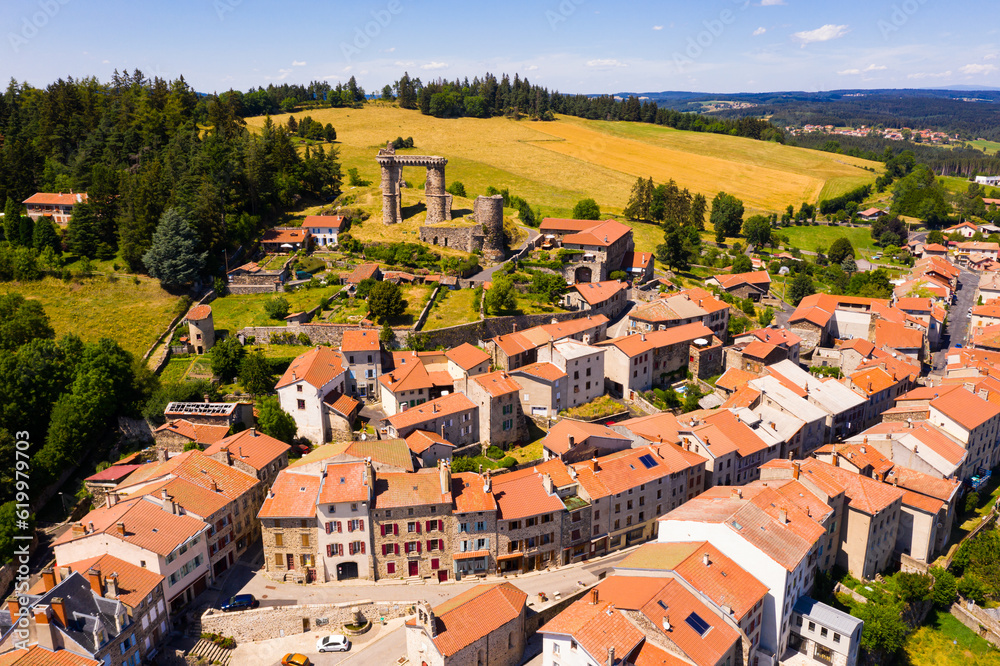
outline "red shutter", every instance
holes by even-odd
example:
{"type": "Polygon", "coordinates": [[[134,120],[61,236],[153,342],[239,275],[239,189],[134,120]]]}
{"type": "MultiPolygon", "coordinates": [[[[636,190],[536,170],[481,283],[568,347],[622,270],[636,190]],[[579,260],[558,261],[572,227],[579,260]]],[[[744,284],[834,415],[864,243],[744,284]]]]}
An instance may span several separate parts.
{"type": "Polygon", "coordinates": [[[382,544],[382,554],[383,556],[387,555],[387,548],[388,544],[382,544]]]}
{"type": "Polygon", "coordinates": [[[353,555],[354,553],[354,546],[353,542],[352,542],[348,544],[349,546],[348,551],[349,549],[349,555],[353,555]]]}
{"type": "Polygon", "coordinates": [[[342,532],[342,521],[338,521],[340,520],[336,521],[337,528],[337,532],[339,533],[342,532]]]}
{"type": "Polygon", "coordinates": [[[427,532],[431,532],[433,530],[433,526],[432,526],[434,521],[428,520],[426,523],[425,528],[427,532]]]}
{"type": "Polygon", "coordinates": [[[443,520],[439,519],[438,522],[438,531],[444,532],[443,531],[443,520]]]}
{"type": "Polygon", "coordinates": [[[397,543],[398,544],[394,544],[394,553],[395,555],[399,555],[399,544],[397,543]]]}
{"type": "Polygon", "coordinates": [[[359,519],[358,522],[358,529],[360,530],[364,530],[364,521],[363,519],[359,519]]]}
{"type": "Polygon", "coordinates": [[[393,530],[394,536],[398,536],[399,534],[399,528],[398,523],[393,525],[393,530]]]}
{"type": "Polygon", "coordinates": [[[343,556],[343,544],[338,544],[338,551],[340,556],[343,556]]]}
{"type": "Polygon", "coordinates": [[[435,570],[439,568],[439,559],[434,557],[431,561],[431,568],[435,570]]]}
{"type": "Polygon", "coordinates": [[[365,542],[363,541],[361,542],[360,543],[360,550],[361,554],[365,554],[365,542]]]}
{"type": "Polygon", "coordinates": [[[421,543],[422,542],[418,541],[416,543],[417,554],[421,553],[421,543]]]}
{"type": "Polygon", "coordinates": [[[438,541],[438,545],[439,549],[443,551],[444,549],[444,541],[443,539],[439,539],[438,541]]]}
{"type": "Polygon", "coordinates": [[[347,523],[348,531],[349,533],[354,531],[355,520],[348,520],[347,523]]]}
{"type": "Polygon", "coordinates": [[[332,557],[333,555],[333,544],[327,544],[327,553],[328,557],[332,557]]]}
{"type": "Polygon", "coordinates": [[[329,535],[332,531],[332,526],[331,522],[327,522],[325,526],[326,532],[329,535]]]}
{"type": "Polygon", "coordinates": [[[416,521],[415,525],[416,529],[416,533],[419,534],[421,533],[421,525],[419,521],[416,521]]]}
{"type": "Polygon", "coordinates": [[[387,525],[383,524],[381,526],[380,524],[381,535],[383,538],[386,534],[386,526],[387,525]]]}

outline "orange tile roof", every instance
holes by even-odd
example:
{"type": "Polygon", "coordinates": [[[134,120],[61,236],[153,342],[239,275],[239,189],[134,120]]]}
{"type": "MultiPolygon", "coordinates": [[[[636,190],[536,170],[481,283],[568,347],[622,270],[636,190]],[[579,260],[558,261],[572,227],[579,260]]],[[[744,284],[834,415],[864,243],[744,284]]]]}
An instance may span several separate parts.
{"type": "Polygon", "coordinates": [[[757,373],[742,370],[734,366],[726,370],[723,374],[716,382],[716,387],[728,391],[734,391],[742,386],[746,386],[748,382],[759,377],[757,373]]]}
{"type": "Polygon", "coordinates": [[[347,282],[350,284],[358,284],[365,279],[373,278],[379,270],[379,265],[376,263],[364,263],[355,267],[355,268],[347,277],[347,282]]]}
{"type": "Polygon", "coordinates": [[[304,218],[301,226],[304,228],[330,228],[339,229],[343,226],[344,216],[340,215],[325,216],[321,215],[309,215],[304,218]]]}
{"type": "Polygon", "coordinates": [[[961,242],[956,244],[957,250],[989,251],[997,252],[1000,251],[1000,244],[993,242],[967,241],[969,242],[961,242]]]}
{"type": "Polygon", "coordinates": [[[877,320],[875,327],[875,338],[874,343],[879,346],[885,346],[895,349],[918,349],[922,347],[924,342],[924,333],[918,329],[907,327],[901,324],[883,320],[877,320]]]}
{"type": "Polygon", "coordinates": [[[375,486],[375,509],[388,509],[400,507],[439,504],[452,504],[451,488],[442,493],[440,474],[439,468],[426,468],[413,473],[384,472],[377,476],[375,486]]]}
{"type": "Polygon", "coordinates": [[[227,449],[234,460],[239,460],[258,470],[262,470],[275,461],[291,449],[289,445],[275,438],[260,432],[255,427],[235,434],[217,442],[206,449],[204,453],[208,456],[221,452],[227,449]]]}
{"type": "Polygon", "coordinates": [[[555,493],[550,495],[544,490],[542,474],[531,469],[497,476],[492,482],[492,493],[499,509],[501,518],[509,520],[529,517],[546,513],[563,511],[566,507],[555,493]]]}
{"type": "Polygon", "coordinates": [[[591,603],[589,595],[572,604],[540,628],[539,632],[572,636],[588,655],[598,663],[605,663],[610,649],[614,648],[615,655],[625,656],[634,650],[644,639],[644,634],[619,611],[614,610],[612,602],[600,601],[596,604],[591,603]]]}
{"type": "Polygon", "coordinates": [[[764,360],[778,348],[777,345],[766,343],[758,340],[754,340],[742,348],[742,354],[758,360],[764,360]]]}
{"type": "Polygon", "coordinates": [[[906,467],[896,466],[887,476],[885,481],[905,490],[913,491],[943,501],[948,502],[953,501],[962,483],[957,479],[945,479],[929,475],[906,467]]]}
{"type": "Polygon", "coordinates": [[[592,227],[588,228],[581,232],[564,236],[563,244],[576,244],[586,246],[610,247],[622,238],[633,233],[631,227],[612,220],[608,220],[602,223],[597,223],[592,227]]]}
{"type": "Polygon", "coordinates": [[[801,342],[801,337],[788,329],[780,328],[763,328],[748,332],[762,342],[790,347],[801,342]]]}
{"type": "Polygon", "coordinates": [[[592,220],[582,220],[562,218],[544,218],[539,227],[539,231],[543,233],[547,231],[578,232],[595,226],[600,222],[592,220]]]}
{"type": "Polygon", "coordinates": [[[101,532],[137,547],[165,556],[182,543],[209,528],[202,520],[189,516],[174,515],[165,511],[157,504],[142,497],[122,501],[110,507],[104,507],[90,511],[78,523],[87,527],[92,522],[95,530],[87,535],[74,535],[73,530],[69,530],[54,541],[55,546],[89,536],[94,533],[101,532]],[[124,523],[125,535],[120,535],[117,529],[117,523],[124,523]]]}
{"type": "Polygon", "coordinates": [[[611,281],[585,283],[573,285],[573,289],[577,291],[583,299],[593,307],[605,302],[615,295],[628,289],[627,285],[616,280],[611,281]]]}
{"type": "Polygon", "coordinates": [[[439,434],[422,430],[416,430],[409,434],[405,439],[407,445],[412,452],[419,455],[435,444],[439,444],[453,449],[455,445],[449,442],[439,435],[439,434]]]}
{"type": "Polygon", "coordinates": [[[552,427],[543,441],[543,447],[557,454],[563,454],[569,451],[569,437],[574,437],[574,446],[579,446],[583,444],[591,437],[597,437],[628,441],[627,437],[616,432],[601,424],[580,422],[569,419],[562,419],[552,427]]]}
{"type": "Polygon", "coordinates": [[[102,573],[106,577],[112,574],[117,574],[118,599],[124,604],[132,608],[137,608],[147,596],[157,588],[165,580],[163,576],[149,569],[138,566],[109,554],[105,554],[70,563],[63,562],[58,563],[58,567],[67,566],[73,571],[85,576],[90,569],[94,569],[102,573]]]}
{"type": "Polygon", "coordinates": [[[51,651],[36,643],[26,649],[22,648],[13,649],[0,655],[0,666],[98,666],[103,663],[87,657],[77,654],[66,649],[51,651]]]}
{"type": "Polygon", "coordinates": [[[78,203],[88,201],[88,195],[86,192],[78,193],[44,193],[40,192],[34,194],[21,203],[26,204],[72,206],[78,203]]]}
{"type": "Polygon", "coordinates": [[[884,475],[895,466],[890,459],[881,454],[875,447],[862,444],[841,443],[828,445],[834,452],[845,458],[856,467],[862,470],[870,466],[872,474],[884,475]]]}
{"type": "Polygon", "coordinates": [[[959,391],[951,391],[932,400],[929,405],[970,431],[980,426],[1000,414],[1000,405],[989,402],[963,388],[959,391]]]}
{"type": "Polygon", "coordinates": [[[343,394],[336,390],[330,392],[324,397],[323,402],[331,409],[346,419],[352,420],[357,411],[362,405],[362,403],[350,396],[343,394]]]}
{"type": "Polygon", "coordinates": [[[725,654],[741,641],[740,632],[729,625],[724,619],[720,617],[697,596],[688,591],[680,582],[669,578],[667,583],[640,611],[656,626],[661,626],[665,616],[669,617],[671,630],[668,635],[670,641],[680,648],[686,656],[699,666],[714,666],[720,662],[725,654]],[[711,628],[701,635],[686,620],[694,612],[711,628]]]}
{"type": "Polygon", "coordinates": [[[897,381],[882,369],[877,367],[856,372],[849,376],[855,388],[860,391],[869,396],[876,394],[895,385],[897,381]]]}
{"type": "Polygon", "coordinates": [[[667,445],[657,446],[651,445],[643,447],[621,451],[598,458],[597,470],[593,470],[593,461],[586,461],[570,465],[576,470],[578,482],[586,489],[588,495],[594,500],[623,492],[679,472],[683,472],[704,463],[703,459],[694,462],[681,455],[674,447],[667,445]],[[648,468],[640,459],[646,456],[656,464],[648,468]]]}
{"type": "Polygon", "coordinates": [[[630,358],[652,350],[680,344],[690,343],[699,338],[711,340],[714,334],[711,329],[699,322],[640,334],[626,335],[597,343],[597,346],[613,346],[630,358]]]}
{"type": "Polygon", "coordinates": [[[188,312],[185,318],[188,321],[200,321],[206,319],[212,315],[212,310],[210,306],[205,304],[192,307],[188,312]]]}
{"type": "Polygon", "coordinates": [[[623,257],[622,266],[639,269],[645,269],[653,259],[653,253],[635,252],[629,252],[623,257]]]}
{"type": "Polygon", "coordinates": [[[746,385],[736,390],[720,407],[727,409],[750,407],[761,395],[761,391],[749,385],[746,385]]]}
{"type": "Polygon", "coordinates": [[[912,310],[929,313],[933,307],[931,299],[926,297],[909,297],[905,298],[899,298],[896,302],[894,306],[902,310],[912,310]]]}
{"type": "Polygon", "coordinates": [[[304,242],[310,235],[308,229],[297,228],[276,228],[265,230],[262,238],[262,242],[267,243],[285,243],[292,244],[304,242]]]}
{"type": "Polygon", "coordinates": [[[328,504],[346,502],[368,502],[370,493],[366,464],[362,462],[331,463],[325,467],[326,476],[322,478],[317,501],[318,504],[328,504]]]}
{"type": "Polygon", "coordinates": [[[539,362],[523,366],[511,371],[511,374],[523,373],[531,376],[551,382],[567,377],[567,374],[557,366],[548,362],[539,362]]]}
{"type": "Polygon", "coordinates": [[[446,357],[461,368],[467,371],[472,369],[481,364],[490,360],[490,356],[484,351],[468,343],[464,343],[446,352],[446,357]]]}
{"type": "Polygon", "coordinates": [[[658,647],[651,642],[645,641],[640,647],[634,658],[634,666],[689,666],[689,662],[678,657],[672,653],[664,650],[658,647]]]}
{"type": "Polygon", "coordinates": [[[498,507],[493,495],[485,490],[485,478],[479,474],[470,472],[454,473],[452,477],[452,494],[455,513],[479,512],[484,511],[496,511],[498,507]]]}
{"type": "MultiPolygon", "coordinates": [[[[744,457],[766,450],[768,446],[754,431],[732,412],[727,409],[717,409],[710,411],[700,411],[699,415],[707,425],[713,428],[734,443],[740,455],[744,457]]],[[[706,441],[706,445],[714,452],[713,443],[706,441]]],[[[704,431],[696,427],[695,432],[700,434],[704,431]]]]}
{"type": "Polygon", "coordinates": [[[287,468],[280,471],[262,505],[257,518],[314,518],[316,514],[316,506],[322,479],[316,475],[297,473],[287,468]]]}
{"type": "Polygon", "coordinates": [[[832,317],[832,313],[816,306],[809,306],[803,307],[801,304],[792,314],[789,319],[789,324],[799,321],[807,321],[824,328],[832,317]]]}
{"type": "Polygon", "coordinates": [[[944,507],[944,502],[912,491],[904,490],[902,498],[902,505],[920,510],[930,514],[935,515],[944,507]]]}
{"type": "Polygon", "coordinates": [[[512,357],[530,350],[534,349],[538,346],[528,339],[520,332],[515,332],[510,334],[497,336],[490,340],[509,357],[512,357]]]}
{"type": "Polygon", "coordinates": [[[343,357],[340,352],[329,347],[317,346],[294,359],[277,383],[274,388],[278,389],[302,380],[317,388],[321,388],[334,380],[345,371],[343,357]]]}
{"type": "Polygon", "coordinates": [[[759,271],[735,274],[722,274],[713,276],[719,283],[723,289],[728,290],[743,284],[747,284],[759,286],[771,285],[771,278],[767,271],[759,271]]]}
{"type": "Polygon", "coordinates": [[[522,388],[514,379],[510,377],[506,371],[501,370],[490,373],[480,374],[472,377],[472,381],[479,385],[492,397],[498,397],[519,392],[522,388]]]}
{"type": "Polygon", "coordinates": [[[618,422],[615,426],[621,426],[651,442],[657,442],[661,441],[671,443],[680,443],[679,433],[681,426],[676,416],[669,412],[663,412],[642,417],[637,417],[618,422]]]}
{"type": "Polygon", "coordinates": [[[229,431],[229,425],[215,425],[195,423],[182,419],[174,419],[157,428],[154,433],[168,432],[180,435],[194,442],[210,445],[226,437],[229,431]]]}
{"type": "Polygon", "coordinates": [[[90,482],[112,482],[117,484],[122,481],[132,473],[141,467],[141,465],[135,464],[115,464],[86,478],[85,481],[90,482]]]}
{"type": "Polygon", "coordinates": [[[298,460],[289,464],[289,468],[302,468],[317,462],[342,456],[352,461],[364,460],[370,457],[377,467],[383,465],[410,472],[414,471],[411,452],[404,439],[369,440],[362,441],[349,441],[335,442],[319,446],[298,460]]]}
{"type": "Polygon", "coordinates": [[[437,624],[437,636],[432,639],[439,652],[445,657],[449,657],[522,615],[525,610],[526,594],[511,584],[506,582],[481,584],[433,608],[437,624]]]}
{"type": "Polygon", "coordinates": [[[371,330],[351,330],[343,332],[343,335],[340,348],[342,352],[364,352],[371,351],[375,352],[381,350],[381,344],[379,340],[378,332],[371,330]]]}
{"type": "Polygon", "coordinates": [[[896,501],[902,499],[902,491],[891,486],[860,475],[843,468],[835,466],[816,460],[803,461],[802,468],[810,474],[825,475],[844,487],[851,507],[872,515],[889,507],[896,501]]]}
{"type": "Polygon", "coordinates": [[[388,417],[387,421],[398,431],[409,427],[428,422],[428,421],[469,410],[476,409],[477,405],[462,393],[452,393],[408,409],[404,411],[388,417]]]}
{"type": "Polygon", "coordinates": [[[231,503],[232,499],[220,492],[213,491],[183,478],[173,478],[157,484],[144,488],[142,493],[154,497],[159,497],[160,493],[165,490],[175,503],[183,508],[187,513],[200,517],[208,522],[211,515],[222,510],[231,503]]]}

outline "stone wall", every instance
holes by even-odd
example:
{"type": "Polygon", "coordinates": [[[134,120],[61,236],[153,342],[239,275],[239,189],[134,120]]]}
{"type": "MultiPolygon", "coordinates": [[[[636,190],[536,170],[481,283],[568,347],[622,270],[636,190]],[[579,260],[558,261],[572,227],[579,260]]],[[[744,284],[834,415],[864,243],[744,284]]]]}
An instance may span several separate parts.
{"type": "Polygon", "coordinates": [[[285,636],[303,633],[303,619],[308,619],[310,630],[326,627],[332,633],[339,633],[343,624],[354,621],[354,607],[372,623],[402,617],[414,613],[414,603],[399,601],[376,602],[362,600],[332,604],[313,604],[286,606],[264,607],[252,610],[225,613],[215,609],[208,610],[201,618],[202,630],[235,638],[238,643],[276,638],[283,630],[285,636]],[[316,619],[329,620],[323,625],[317,626],[316,619]]]}
{"type": "MultiPolygon", "coordinates": [[[[593,586],[589,586],[571,594],[563,597],[555,603],[540,610],[536,611],[529,607],[527,610],[527,615],[525,619],[525,636],[529,637],[534,634],[543,626],[576,601],[582,598],[589,593],[593,586]]],[[[533,599],[529,598],[526,603],[531,603],[533,599]]]]}
{"type": "Polygon", "coordinates": [[[439,246],[455,248],[471,253],[483,249],[484,237],[481,225],[464,227],[442,227],[422,226],[419,230],[419,237],[422,242],[439,246]]]}
{"type": "Polygon", "coordinates": [[[442,287],[438,284],[433,290],[422,311],[414,325],[414,330],[420,330],[424,325],[437,296],[442,287]]]}
{"type": "Polygon", "coordinates": [[[993,618],[973,603],[961,599],[952,605],[949,612],[964,625],[971,630],[994,645],[1000,647],[1000,624],[993,618]]]}
{"type": "Polygon", "coordinates": [[[238,285],[232,284],[228,285],[227,290],[230,294],[237,295],[242,295],[264,293],[276,293],[281,283],[275,282],[276,283],[261,285],[238,285]]]}

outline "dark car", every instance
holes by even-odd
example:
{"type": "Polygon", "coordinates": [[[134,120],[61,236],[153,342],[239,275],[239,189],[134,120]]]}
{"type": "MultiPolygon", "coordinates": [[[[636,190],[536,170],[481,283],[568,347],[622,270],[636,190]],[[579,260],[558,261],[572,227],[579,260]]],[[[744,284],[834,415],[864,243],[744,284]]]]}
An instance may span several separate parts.
{"type": "Polygon", "coordinates": [[[231,598],[220,606],[221,611],[238,611],[251,609],[259,607],[259,602],[252,594],[241,594],[231,598]]]}

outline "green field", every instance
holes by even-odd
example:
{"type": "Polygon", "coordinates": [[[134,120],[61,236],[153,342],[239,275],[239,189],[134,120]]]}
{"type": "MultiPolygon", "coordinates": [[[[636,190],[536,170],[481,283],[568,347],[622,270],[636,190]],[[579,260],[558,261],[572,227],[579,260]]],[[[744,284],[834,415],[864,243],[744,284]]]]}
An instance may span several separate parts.
{"type": "Polygon", "coordinates": [[[476,291],[472,289],[463,289],[461,290],[445,290],[439,298],[429,313],[422,330],[432,330],[477,321],[480,315],[474,308],[476,291]]]}
{"type": "Polygon", "coordinates": [[[246,326],[270,326],[283,325],[283,321],[271,320],[264,310],[265,302],[277,296],[285,298],[289,303],[289,313],[308,310],[318,306],[322,297],[331,297],[341,291],[342,287],[337,285],[311,289],[300,288],[293,292],[230,295],[217,299],[211,303],[216,331],[224,330],[233,334],[246,326]]]}
{"type": "MultiPolygon", "coordinates": [[[[637,176],[652,177],[658,183],[672,178],[682,186],[711,198],[722,189],[745,200],[748,210],[778,210],[790,203],[818,200],[820,194],[837,193],[874,180],[875,174],[858,167],[863,165],[881,169],[879,164],[845,156],[722,135],[681,131],[643,123],[601,122],[561,116],[554,122],[515,121],[504,118],[476,119],[472,118],[440,119],[391,106],[371,104],[362,109],[309,109],[314,120],[335,125],[343,170],[356,166],[361,177],[371,181],[371,187],[346,189],[347,194],[358,194],[374,213],[372,220],[379,221],[381,204],[377,197],[379,171],[374,158],[378,149],[397,136],[413,136],[415,147],[400,153],[441,155],[448,159],[447,182],[462,181],[471,199],[491,186],[506,187],[542,210],[543,215],[568,215],[574,204],[582,198],[595,197],[605,214],[622,212],[637,176]]],[[[404,192],[404,205],[419,215],[421,191],[404,192]]],[[[404,176],[415,188],[425,176],[420,168],[404,170],[404,176]]],[[[264,118],[247,118],[248,127],[260,129],[264,118]]],[[[286,114],[271,117],[276,124],[287,123],[286,114]]],[[[467,208],[469,203],[456,199],[455,208],[467,208]]]]}
{"type": "Polygon", "coordinates": [[[11,282],[0,284],[0,293],[18,292],[26,298],[40,300],[57,336],[71,333],[90,343],[104,337],[114,338],[125,349],[138,356],[143,355],[174,318],[178,298],[163,290],[155,280],[141,278],[138,284],[131,278],[118,278],[112,283],[106,278],[85,278],[67,283],[48,276],[41,281],[26,283],[11,282]]]}
{"type": "Polygon", "coordinates": [[[915,666],[1000,666],[1000,653],[989,643],[962,624],[947,611],[933,611],[924,626],[917,629],[906,641],[905,652],[909,663],[915,666]]]}
{"type": "Polygon", "coordinates": [[[812,252],[819,246],[828,249],[837,238],[846,237],[856,250],[869,250],[873,251],[877,249],[871,237],[871,233],[869,227],[821,226],[791,226],[775,230],[779,234],[788,237],[791,245],[800,249],[812,252]]]}

